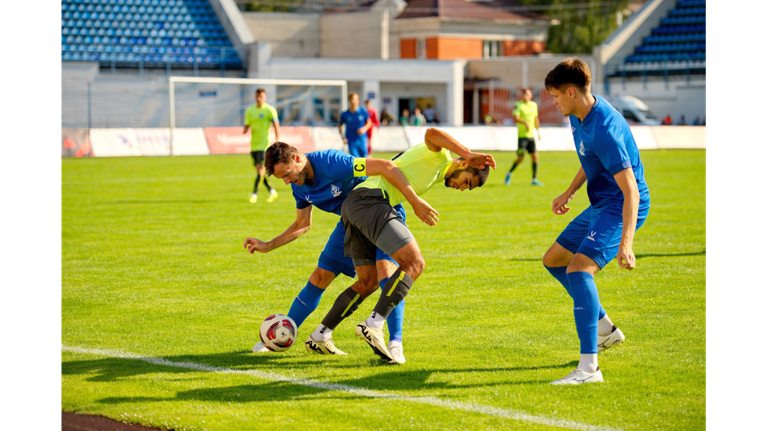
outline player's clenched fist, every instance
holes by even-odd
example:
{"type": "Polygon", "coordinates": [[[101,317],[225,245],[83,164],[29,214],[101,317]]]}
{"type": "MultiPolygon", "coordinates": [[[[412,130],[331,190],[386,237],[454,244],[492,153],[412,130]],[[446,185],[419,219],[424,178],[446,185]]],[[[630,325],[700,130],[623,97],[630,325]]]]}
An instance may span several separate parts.
{"type": "Polygon", "coordinates": [[[248,250],[252,255],[256,251],[263,252],[261,253],[266,253],[270,251],[267,243],[264,242],[255,238],[247,237],[243,247],[248,250]]]}
{"type": "Polygon", "coordinates": [[[568,212],[571,208],[566,205],[574,196],[567,193],[564,193],[553,200],[552,205],[552,212],[558,215],[562,215],[568,212]]]}

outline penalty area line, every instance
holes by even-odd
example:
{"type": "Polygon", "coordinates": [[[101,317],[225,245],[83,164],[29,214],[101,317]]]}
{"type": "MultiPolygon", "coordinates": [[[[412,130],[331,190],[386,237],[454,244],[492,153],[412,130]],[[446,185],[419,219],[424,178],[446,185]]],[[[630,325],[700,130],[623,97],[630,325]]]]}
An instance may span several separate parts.
{"type": "Polygon", "coordinates": [[[178,362],[170,361],[160,357],[151,357],[138,354],[112,350],[71,347],[62,345],[62,351],[68,352],[99,355],[116,358],[138,360],[157,365],[201,371],[228,374],[248,375],[264,380],[289,383],[329,391],[342,392],[370,398],[386,399],[411,402],[458,410],[555,427],[586,431],[621,431],[617,429],[593,425],[573,421],[533,415],[522,412],[485,405],[464,402],[452,401],[430,396],[421,397],[401,395],[334,383],[327,383],[312,379],[298,379],[275,373],[255,370],[242,370],[218,367],[189,362],[178,362]]]}

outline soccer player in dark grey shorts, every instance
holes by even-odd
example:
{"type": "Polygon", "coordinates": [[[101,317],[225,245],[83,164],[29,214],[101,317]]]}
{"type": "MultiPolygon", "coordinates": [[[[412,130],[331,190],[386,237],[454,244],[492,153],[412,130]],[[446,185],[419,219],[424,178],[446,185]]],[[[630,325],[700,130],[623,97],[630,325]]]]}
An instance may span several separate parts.
{"type": "Polygon", "coordinates": [[[389,203],[385,192],[380,189],[356,189],[346,198],[351,200],[348,204],[342,206],[342,220],[346,233],[344,245],[346,255],[348,249],[351,256],[363,256],[359,258],[352,257],[355,267],[359,266],[375,264],[376,249],[379,248],[386,253],[394,253],[415,239],[400,216],[389,203]]]}
{"type": "MultiPolygon", "coordinates": [[[[393,208],[405,199],[403,194],[380,177],[369,177],[366,181],[358,185],[347,197],[341,209],[342,221],[346,231],[344,246],[345,256],[352,258],[357,273],[362,274],[375,269],[375,251],[377,247],[391,256],[400,265],[386,283],[371,315],[356,327],[356,335],[368,343],[376,354],[392,363],[393,358],[384,341],[382,328],[387,316],[405,297],[415,281],[424,270],[425,263],[416,240],[393,208]]],[[[490,166],[495,168],[495,161],[491,155],[472,152],[446,133],[432,127],[425,133],[425,143],[414,146],[393,160],[406,177],[414,193],[419,196],[439,182],[458,191],[482,186],[487,179],[490,166]],[[461,158],[451,158],[451,151],[459,154],[461,158]]],[[[339,296],[317,330],[310,336],[312,341],[319,344],[330,340],[332,331],[347,317],[355,311],[367,296],[377,289],[357,290],[348,289],[339,296]]],[[[435,212],[427,224],[435,225],[439,214],[435,212]]]]}

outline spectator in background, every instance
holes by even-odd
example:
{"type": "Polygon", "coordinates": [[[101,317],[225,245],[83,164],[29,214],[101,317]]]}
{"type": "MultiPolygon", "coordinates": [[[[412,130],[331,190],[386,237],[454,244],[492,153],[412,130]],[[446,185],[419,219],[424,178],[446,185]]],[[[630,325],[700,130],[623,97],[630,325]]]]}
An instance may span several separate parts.
{"type": "Polygon", "coordinates": [[[349,101],[349,109],[342,113],[338,126],[343,142],[348,145],[348,152],[356,158],[364,158],[368,156],[367,145],[367,137],[366,133],[372,125],[370,118],[366,109],[359,106],[359,97],[357,93],[351,92],[348,97],[349,101]],[[344,132],[342,132],[342,126],[346,126],[344,132]]]}
{"type": "Polygon", "coordinates": [[[428,104],[426,109],[425,109],[423,113],[427,123],[431,124],[435,124],[439,123],[439,116],[435,108],[433,108],[431,104],[428,104]]]}
{"type": "Polygon", "coordinates": [[[682,113],[679,121],[678,124],[679,125],[687,125],[687,124],[684,113],[683,115],[682,113]]]}
{"type": "Polygon", "coordinates": [[[426,119],[424,115],[421,112],[420,108],[416,107],[414,111],[414,115],[412,120],[412,124],[415,126],[422,126],[426,124],[426,119]]]}
{"type": "Polygon", "coordinates": [[[484,120],[485,125],[487,125],[489,126],[494,124],[495,122],[493,116],[489,113],[485,115],[484,120]]]}
{"type": "Polygon", "coordinates": [[[402,114],[399,121],[402,127],[410,124],[410,117],[409,110],[407,109],[403,109],[402,114]]]}
{"type": "Polygon", "coordinates": [[[663,117],[661,121],[661,125],[672,125],[672,118],[670,114],[667,114],[667,116],[663,117]]]}
{"type": "Polygon", "coordinates": [[[692,125],[697,126],[697,125],[701,125],[701,121],[700,116],[696,116],[696,117],[692,123],[692,125]]]}
{"type": "Polygon", "coordinates": [[[379,128],[381,124],[380,123],[376,110],[372,108],[371,99],[367,99],[365,103],[365,107],[369,114],[372,125],[367,131],[368,144],[367,142],[368,155],[370,156],[372,149],[372,141],[373,127],[379,128]]]}
{"type": "Polygon", "coordinates": [[[397,123],[396,122],[394,118],[390,112],[385,108],[383,108],[381,114],[381,124],[385,126],[390,125],[394,125],[397,123]]]}

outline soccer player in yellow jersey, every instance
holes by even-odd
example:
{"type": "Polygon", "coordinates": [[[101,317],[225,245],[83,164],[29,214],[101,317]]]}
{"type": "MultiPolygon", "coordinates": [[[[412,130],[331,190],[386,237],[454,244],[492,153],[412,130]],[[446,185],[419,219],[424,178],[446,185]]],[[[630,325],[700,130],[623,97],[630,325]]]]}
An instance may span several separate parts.
{"type": "Polygon", "coordinates": [[[537,104],[532,100],[533,96],[530,88],[525,88],[522,94],[522,100],[517,102],[513,114],[518,130],[518,143],[517,158],[511,167],[505,178],[505,184],[510,185],[511,179],[513,172],[523,160],[525,150],[531,155],[533,176],[531,185],[541,186],[545,185],[537,179],[538,155],[534,138],[534,127],[540,141],[541,139],[537,104]]]}
{"type": "MultiPolygon", "coordinates": [[[[355,187],[342,204],[341,213],[345,230],[344,251],[346,257],[351,257],[358,276],[371,278],[376,276],[376,249],[381,249],[395,260],[399,266],[386,283],[370,318],[357,325],[356,334],[369,344],[377,355],[392,362],[393,358],[384,341],[382,327],[388,315],[404,299],[412,285],[424,269],[425,263],[415,239],[397,212],[392,208],[406,199],[401,192],[381,176],[372,176],[355,187]]],[[[486,182],[489,172],[489,166],[495,169],[496,163],[491,155],[471,152],[448,134],[435,128],[429,128],[425,135],[425,142],[415,146],[392,159],[405,177],[415,193],[420,196],[438,183],[461,191],[482,186],[486,182]],[[450,150],[457,154],[461,158],[451,158],[450,150]]],[[[339,296],[319,327],[309,337],[305,343],[308,351],[321,352],[339,323],[354,312],[366,297],[376,290],[377,286],[369,287],[353,285],[339,296]]],[[[366,175],[366,159],[355,159],[355,175],[366,175]]],[[[430,225],[437,224],[437,211],[426,221],[430,225]]]]}
{"type": "Polygon", "coordinates": [[[279,122],[277,113],[274,107],[266,103],[266,90],[260,88],[255,91],[256,103],[248,108],[245,114],[243,134],[251,130],[251,154],[257,174],[253,192],[250,197],[250,203],[256,203],[258,198],[258,188],[262,178],[269,191],[267,202],[271,202],[278,197],[276,190],[269,183],[265,173],[264,162],[265,152],[269,144],[269,128],[271,124],[274,128],[275,134],[275,140],[279,142],[279,122]]]}

